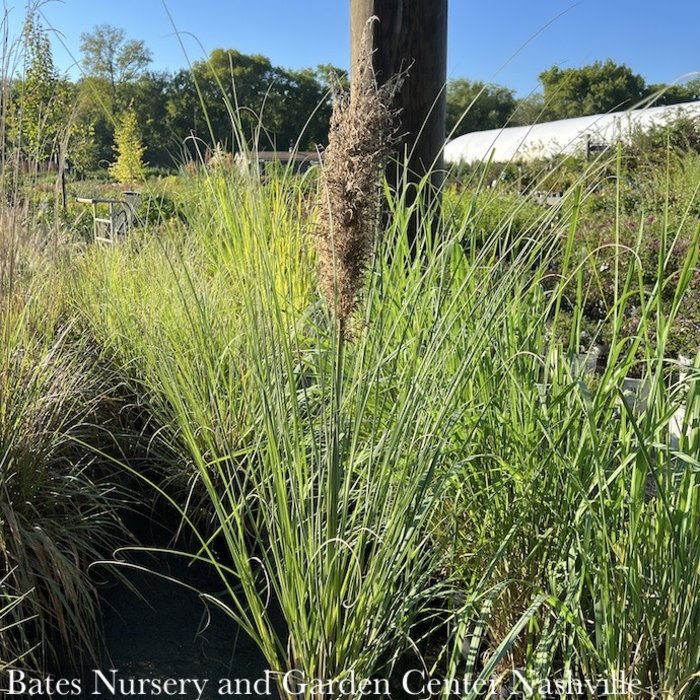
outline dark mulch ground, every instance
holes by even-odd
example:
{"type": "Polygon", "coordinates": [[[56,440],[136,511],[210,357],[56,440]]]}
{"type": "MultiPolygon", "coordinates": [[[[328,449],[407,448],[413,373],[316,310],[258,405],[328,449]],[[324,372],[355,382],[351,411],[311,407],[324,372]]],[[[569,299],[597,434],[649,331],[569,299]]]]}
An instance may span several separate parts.
{"type": "MultiPolygon", "coordinates": [[[[98,669],[109,676],[113,668],[121,679],[209,679],[201,700],[224,697],[218,693],[220,679],[255,678],[264,677],[266,663],[259,650],[228,616],[218,609],[205,605],[195,591],[173,581],[180,581],[197,590],[215,594],[220,585],[206,568],[189,565],[185,559],[170,554],[130,552],[124,558],[145,570],[120,567],[117,571],[126,580],[119,580],[117,574],[106,570],[102,572],[106,581],[101,588],[105,636],[105,658],[98,669]]],[[[143,521],[136,527],[141,542],[163,547],[170,534],[151,523],[145,526],[143,521]]],[[[168,697],[156,693],[153,686],[146,686],[147,695],[113,694],[98,683],[104,698],[151,697],[168,697]]],[[[84,698],[95,698],[95,674],[90,671],[85,674],[82,684],[84,698]]],[[[191,686],[186,694],[171,695],[180,698],[199,698],[197,691],[191,686]]]]}

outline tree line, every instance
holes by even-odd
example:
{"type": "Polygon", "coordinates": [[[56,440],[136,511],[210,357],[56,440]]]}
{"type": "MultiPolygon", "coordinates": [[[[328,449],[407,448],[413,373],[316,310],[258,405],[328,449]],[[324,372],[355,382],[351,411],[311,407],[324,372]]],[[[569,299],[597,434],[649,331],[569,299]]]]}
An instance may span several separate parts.
{"type": "MultiPolygon", "coordinates": [[[[214,49],[206,60],[195,61],[189,69],[167,72],[150,70],[152,55],[142,40],[128,39],[122,29],[104,24],[81,36],[82,76],[74,82],[60,75],[54,63],[48,36],[34,17],[28,17],[24,32],[25,51],[22,76],[3,80],[3,110],[6,122],[5,151],[10,145],[26,159],[41,161],[63,157],[78,171],[86,172],[109,165],[114,159],[114,135],[123,119],[137,125],[149,166],[168,168],[190,157],[198,157],[215,147],[229,151],[240,150],[240,136],[262,149],[285,150],[293,146],[307,151],[325,145],[331,109],[329,90],[334,80],[347,84],[347,73],[328,64],[296,71],[273,65],[266,56],[244,54],[234,49],[214,49]]],[[[507,87],[462,78],[450,81],[447,87],[447,133],[455,136],[473,131],[627,109],[654,95],[656,104],[671,104],[700,99],[700,79],[673,86],[649,84],[625,65],[608,60],[579,68],[550,68],[539,75],[542,91],[520,99],[507,87]]]]}
{"type": "Polygon", "coordinates": [[[151,54],[143,41],[128,39],[122,29],[102,24],[81,37],[82,76],[74,82],[61,75],[54,64],[47,32],[30,16],[24,27],[24,57],[22,75],[2,81],[6,119],[5,152],[20,152],[24,159],[39,162],[57,158],[62,153],[76,170],[87,171],[106,166],[114,160],[114,135],[122,120],[136,120],[144,148],[144,160],[151,166],[169,168],[189,157],[197,157],[216,145],[231,152],[240,149],[240,135],[264,148],[285,150],[293,146],[308,150],[325,144],[331,109],[329,89],[332,80],[347,83],[347,73],[330,65],[320,65],[313,69],[291,70],[275,66],[263,55],[247,55],[233,49],[214,49],[206,60],[194,62],[190,69],[166,72],[150,70],[151,54]]]}
{"type": "Polygon", "coordinates": [[[618,64],[609,59],[584,66],[562,69],[555,65],[539,74],[539,80],[542,90],[520,99],[516,99],[514,91],[502,86],[464,79],[455,79],[448,84],[447,99],[447,131],[455,136],[474,131],[512,126],[526,125],[542,122],[624,110],[648,103],[657,106],[700,100],[700,78],[676,85],[650,84],[624,64],[618,64]]]}

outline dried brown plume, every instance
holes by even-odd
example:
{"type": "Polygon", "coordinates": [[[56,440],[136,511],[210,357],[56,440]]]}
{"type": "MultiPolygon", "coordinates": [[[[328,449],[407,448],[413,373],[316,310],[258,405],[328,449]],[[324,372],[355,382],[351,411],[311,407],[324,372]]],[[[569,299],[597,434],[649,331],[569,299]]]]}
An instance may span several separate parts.
{"type": "Polygon", "coordinates": [[[319,257],[320,283],[329,305],[342,326],[356,307],[363,276],[373,245],[378,216],[381,178],[395,138],[396,111],[392,105],[403,78],[396,76],[382,85],[378,85],[372,65],[372,56],[368,40],[368,29],[373,17],[364,32],[362,47],[357,62],[352,68],[352,81],[349,93],[335,85],[328,146],[324,155],[322,198],[319,216],[317,245],[319,257]]]}

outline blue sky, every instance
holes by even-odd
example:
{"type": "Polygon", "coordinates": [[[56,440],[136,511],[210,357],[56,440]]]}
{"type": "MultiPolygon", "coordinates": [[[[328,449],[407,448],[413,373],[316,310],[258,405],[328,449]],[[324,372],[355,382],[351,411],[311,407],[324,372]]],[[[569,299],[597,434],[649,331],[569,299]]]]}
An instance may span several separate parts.
{"type": "MultiPolygon", "coordinates": [[[[499,0],[495,1],[449,0],[448,78],[465,77],[503,84],[522,96],[538,88],[537,74],[553,65],[576,66],[608,58],[627,64],[650,82],[670,82],[700,69],[697,33],[700,27],[700,0],[580,0],[499,0]]],[[[68,68],[79,55],[80,34],[103,22],[124,28],[129,38],[143,39],[154,55],[153,69],[172,71],[187,65],[187,59],[176,37],[166,6],[181,37],[190,60],[200,59],[213,48],[222,47],[266,55],[277,65],[295,69],[329,62],[347,68],[349,52],[349,0],[168,0],[165,4],[160,0],[52,0],[41,7],[45,19],[61,36],[54,36],[54,57],[60,68],[68,68]]],[[[24,2],[4,0],[11,13],[10,27],[15,30],[21,25],[24,2]]]]}

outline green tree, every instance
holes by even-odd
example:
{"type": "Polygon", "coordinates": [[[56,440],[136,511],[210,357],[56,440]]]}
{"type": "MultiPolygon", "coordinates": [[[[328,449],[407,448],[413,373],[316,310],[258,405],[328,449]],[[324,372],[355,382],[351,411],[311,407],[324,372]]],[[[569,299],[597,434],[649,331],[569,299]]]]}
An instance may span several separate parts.
{"type": "Polygon", "coordinates": [[[96,168],[98,161],[98,153],[94,125],[90,123],[84,123],[76,121],[74,127],[71,131],[69,145],[69,157],[72,170],[81,175],[82,175],[96,168]]]}
{"type": "Polygon", "coordinates": [[[78,84],[78,120],[93,131],[96,144],[96,158],[99,163],[112,159],[115,129],[120,114],[127,105],[135,103],[137,89],[133,86],[147,77],[146,70],[152,55],[142,40],[128,40],[123,29],[107,25],[97,25],[92,31],[81,35],[82,65],[85,73],[78,84]]]}
{"type": "Polygon", "coordinates": [[[87,75],[105,79],[109,85],[114,105],[119,106],[119,91],[122,86],[142,75],[151,61],[152,56],[142,40],[127,40],[123,29],[104,24],[95,26],[92,31],[81,35],[80,49],[83,55],[83,67],[87,75]]]}
{"type": "Polygon", "coordinates": [[[272,148],[285,149],[296,144],[305,149],[311,149],[326,142],[332,107],[329,91],[318,78],[317,71],[310,68],[294,71],[274,67],[268,98],[264,107],[262,118],[272,148]]]}
{"type": "Polygon", "coordinates": [[[96,160],[102,162],[107,162],[112,158],[115,122],[115,106],[113,100],[110,83],[107,79],[94,76],[87,76],[80,79],[76,86],[77,120],[83,125],[90,128],[93,132],[96,145],[96,160]]]}
{"type": "Polygon", "coordinates": [[[657,84],[652,84],[648,86],[647,91],[649,95],[654,97],[653,105],[669,105],[700,100],[700,78],[695,78],[684,83],[671,85],[657,84]]]}
{"type": "Polygon", "coordinates": [[[208,141],[208,136],[206,123],[194,80],[190,70],[182,69],[174,74],[170,79],[166,93],[166,105],[167,119],[180,146],[180,152],[175,155],[183,160],[187,157],[191,156],[196,149],[196,145],[190,137],[198,135],[208,141]]]}
{"type": "Polygon", "coordinates": [[[542,93],[536,92],[518,100],[516,106],[511,122],[512,126],[530,125],[546,121],[550,118],[542,93]]]}
{"type": "Polygon", "coordinates": [[[173,88],[171,76],[166,73],[146,71],[143,75],[123,86],[125,99],[137,116],[141,137],[145,147],[145,159],[150,165],[173,166],[178,145],[168,107],[169,94],[173,88]]]}
{"type": "Polygon", "coordinates": [[[319,64],[314,71],[315,76],[318,81],[324,90],[328,90],[332,88],[336,80],[344,90],[349,90],[350,86],[350,80],[348,71],[337,67],[331,64],[319,64]]]}
{"type": "Polygon", "coordinates": [[[142,182],[145,178],[145,164],[143,158],[145,150],[142,144],[136,115],[133,110],[128,110],[123,113],[115,130],[115,142],[114,149],[117,159],[110,167],[110,174],[118,181],[124,183],[142,182]]]}
{"type": "Polygon", "coordinates": [[[550,117],[556,119],[569,118],[632,108],[638,102],[648,93],[644,77],[634,73],[627,65],[617,64],[609,59],[604,62],[597,61],[592,64],[578,68],[561,69],[555,65],[539,75],[544,91],[544,98],[550,117]]]}
{"type": "Polygon", "coordinates": [[[273,66],[269,59],[260,55],[246,55],[232,49],[215,49],[206,61],[194,62],[191,72],[182,71],[173,77],[171,88],[168,92],[168,110],[173,128],[184,140],[190,135],[198,138],[186,141],[196,149],[201,141],[211,145],[220,143],[230,150],[238,150],[242,145],[238,139],[243,138],[247,147],[286,149],[301,137],[298,144],[301,149],[312,148],[326,141],[331,108],[327,90],[328,67],[294,71],[273,66]]]}
{"type": "Polygon", "coordinates": [[[46,161],[56,154],[67,122],[66,116],[69,100],[69,87],[66,81],[61,79],[54,64],[48,35],[33,14],[29,14],[24,25],[25,59],[24,79],[20,83],[10,118],[13,139],[25,157],[34,162],[46,161]]]}
{"type": "Polygon", "coordinates": [[[448,133],[454,137],[470,132],[498,128],[506,126],[516,106],[516,102],[512,91],[501,86],[461,78],[449,82],[447,89],[446,125],[448,133]]]}
{"type": "Polygon", "coordinates": [[[199,112],[197,136],[211,143],[220,142],[236,149],[238,135],[235,123],[239,127],[243,137],[250,142],[254,140],[260,126],[260,116],[275,76],[270,60],[262,55],[247,55],[233,49],[214,49],[206,61],[195,62],[192,67],[192,77],[197,87],[195,110],[199,112]]]}

